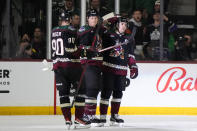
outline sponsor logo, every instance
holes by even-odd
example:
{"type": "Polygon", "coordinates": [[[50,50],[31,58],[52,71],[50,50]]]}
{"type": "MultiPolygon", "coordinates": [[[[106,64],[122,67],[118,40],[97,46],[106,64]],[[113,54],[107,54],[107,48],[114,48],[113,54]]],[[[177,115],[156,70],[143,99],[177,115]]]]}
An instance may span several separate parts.
{"type": "Polygon", "coordinates": [[[10,78],[10,70],[4,69],[5,70],[1,69],[0,70],[0,78],[10,78]]]}
{"type": "Polygon", "coordinates": [[[10,76],[11,70],[5,69],[0,69],[0,85],[1,89],[0,87],[0,93],[7,93],[11,92],[8,90],[4,90],[4,87],[8,87],[11,83],[10,80],[10,76]]]}
{"type": "Polygon", "coordinates": [[[188,76],[186,69],[185,69],[181,67],[174,67],[169,69],[168,69],[162,73],[157,82],[156,88],[159,93],[163,93],[167,91],[197,91],[197,78],[189,77],[188,76]]]}

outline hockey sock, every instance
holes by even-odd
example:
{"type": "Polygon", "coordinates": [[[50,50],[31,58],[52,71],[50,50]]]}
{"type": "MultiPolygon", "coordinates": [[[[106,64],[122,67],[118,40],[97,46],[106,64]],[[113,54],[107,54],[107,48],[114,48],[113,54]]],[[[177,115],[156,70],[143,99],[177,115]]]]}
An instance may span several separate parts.
{"type": "Polygon", "coordinates": [[[84,112],[85,100],[85,96],[83,95],[77,95],[75,102],[75,119],[78,118],[79,118],[79,119],[83,117],[84,112]]]}
{"type": "Polygon", "coordinates": [[[105,99],[101,99],[100,104],[100,115],[107,115],[108,108],[109,104],[109,100],[105,99]]]}
{"type": "Polygon", "coordinates": [[[120,105],[121,101],[121,99],[112,99],[111,104],[111,114],[118,114],[119,112],[120,105]]]}
{"type": "Polygon", "coordinates": [[[61,108],[65,121],[71,121],[71,110],[72,109],[63,107],[61,108]]]}
{"type": "Polygon", "coordinates": [[[96,114],[97,100],[95,99],[86,99],[85,108],[84,114],[85,113],[87,115],[95,115],[96,114]]]}
{"type": "Polygon", "coordinates": [[[75,106],[75,119],[79,118],[79,119],[83,117],[84,111],[84,106],[75,106]]]}

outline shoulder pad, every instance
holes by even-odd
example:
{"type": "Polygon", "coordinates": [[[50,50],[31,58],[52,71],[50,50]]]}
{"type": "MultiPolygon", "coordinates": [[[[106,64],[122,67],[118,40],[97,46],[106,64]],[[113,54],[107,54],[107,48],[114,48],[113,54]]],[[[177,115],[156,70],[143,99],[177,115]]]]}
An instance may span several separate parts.
{"type": "Polygon", "coordinates": [[[69,25],[68,27],[68,25],[64,26],[60,26],[60,29],[67,30],[68,30],[69,25]]]}
{"type": "Polygon", "coordinates": [[[87,25],[83,25],[85,26],[82,26],[79,30],[80,33],[91,29],[91,27],[87,25]]]}
{"type": "Polygon", "coordinates": [[[76,31],[76,30],[73,26],[69,26],[68,29],[72,31],[76,31]]]}
{"type": "Polygon", "coordinates": [[[110,37],[113,38],[116,36],[114,34],[110,34],[110,37]]]}
{"type": "Polygon", "coordinates": [[[84,32],[86,29],[85,25],[84,27],[83,25],[79,30],[79,32],[84,32]]]}
{"type": "Polygon", "coordinates": [[[52,30],[52,31],[60,28],[59,27],[58,25],[56,28],[55,26],[52,30]]]}

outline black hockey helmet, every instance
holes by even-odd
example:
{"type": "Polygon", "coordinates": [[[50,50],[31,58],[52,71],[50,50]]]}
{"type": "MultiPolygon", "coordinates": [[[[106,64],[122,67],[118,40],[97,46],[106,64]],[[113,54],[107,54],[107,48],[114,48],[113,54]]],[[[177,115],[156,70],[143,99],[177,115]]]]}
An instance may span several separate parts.
{"type": "Polygon", "coordinates": [[[126,17],[119,17],[117,23],[123,22],[128,23],[128,21],[126,17]]]}
{"type": "Polygon", "coordinates": [[[69,21],[71,18],[71,13],[67,10],[65,10],[61,12],[59,18],[59,20],[64,21],[69,21]]]}
{"type": "Polygon", "coordinates": [[[118,16],[118,19],[116,23],[116,28],[118,29],[119,28],[119,24],[120,22],[124,22],[127,23],[127,27],[128,25],[128,21],[126,17],[124,17],[120,16],[119,18],[118,16]]]}
{"type": "Polygon", "coordinates": [[[87,13],[87,17],[94,16],[99,16],[99,14],[97,10],[93,9],[89,10],[87,13]]]}

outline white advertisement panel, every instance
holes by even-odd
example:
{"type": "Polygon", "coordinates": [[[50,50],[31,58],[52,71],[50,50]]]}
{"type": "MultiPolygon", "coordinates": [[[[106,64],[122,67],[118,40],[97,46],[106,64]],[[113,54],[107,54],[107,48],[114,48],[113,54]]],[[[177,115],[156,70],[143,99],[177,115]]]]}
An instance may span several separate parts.
{"type": "MultiPolygon", "coordinates": [[[[139,76],[135,79],[131,80],[130,85],[124,93],[122,102],[121,106],[124,107],[197,107],[197,68],[197,64],[182,64],[160,63],[138,63],[139,72],[139,76]]],[[[0,106],[54,106],[54,73],[51,71],[42,71],[44,65],[40,62],[12,62],[0,62],[0,106]]],[[[57,94],[57,106],[59,106],[59,99],[57,94]]]]}
{"type": "MultiPolygon", "coordinates": [[[[10,62],[0,62],[0,106],[53,106],[54,100],[54,75],[52,71],[43,71],[41,70],[45,67],[44,66],[41,62],[12,62],[8,61],[10,62]]],[[[51,64],[53,63],[48,63],[51,64]]]]}
{"type": "Polygon", "coordinates": [[[197,64],[181,64],[159,63],[138,63],[139,72],[139,76],[135,79],[130,81],[130,86],[126,88],[126,90],[124,94],[122,102],[122,106],[130,107],[197,107],[197,64]]]}

